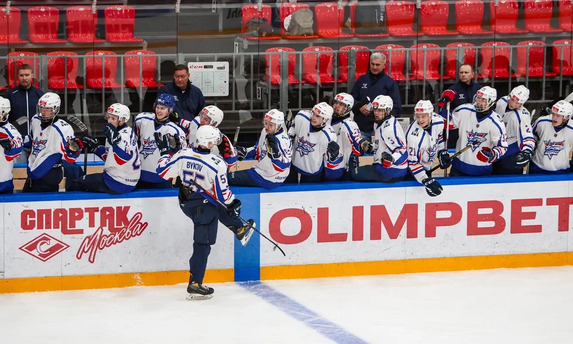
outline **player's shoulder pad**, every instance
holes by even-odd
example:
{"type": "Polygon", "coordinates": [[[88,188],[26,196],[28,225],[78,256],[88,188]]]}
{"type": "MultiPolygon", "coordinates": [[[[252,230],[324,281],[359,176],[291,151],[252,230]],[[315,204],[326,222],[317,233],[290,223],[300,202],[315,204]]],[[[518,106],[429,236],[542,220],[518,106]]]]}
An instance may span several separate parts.
{"type": "Polygon", "coordinates": [[[143,112],[141,113],[140,113],[136,116],[135,121],[136,121],[144,119],[149,119],[154,120],[155,118],[155,113],[151,112],[143,112]]]}

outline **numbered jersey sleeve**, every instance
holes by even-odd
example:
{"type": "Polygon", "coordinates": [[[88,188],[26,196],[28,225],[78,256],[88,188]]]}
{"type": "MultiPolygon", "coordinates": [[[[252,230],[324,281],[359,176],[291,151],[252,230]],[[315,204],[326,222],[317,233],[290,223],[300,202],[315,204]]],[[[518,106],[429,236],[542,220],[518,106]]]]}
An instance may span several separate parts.
{"type": "Polygon", "coordinates": [[[431,118],[431,126],[429,130],[425,130],[415,121],[410,125],[407,131],[406,136],[408,155],[408,166],[413,176],[420,182],[429,177],[425,171],[429,170],[434,162],[437,152],[445,148],[444,146],[443,133],[445,122],[443,118],[434,113],[431,118]]]}
{"type": "Polygon", "coordinates": [[[22,153],[22,144],[23,144],[21,135],[17,129],[9,122],[6,122],[0,126],[0,139],[10,139],[10,149],[5,149],[0,146],[0,193],[9,190],[13,190],[13,170],[14,160],[22,153]]]}
{"type": "Polygon", "coordinates": [[[130,127],[126,125],[119,130],[121,141],[115,145],[111,145],[106,141],[105,153],[102,157],[105,161],[104,170],[103,174],[105,183],[112,189],[121,193],[132,191],[139,180],[141,172],[141,163],[139,155],[137,139],[136,135],[130,127]]]}
{"type": "Polygon", "coordinates": [[[553,125],[551,116],[541,116],[536,122],[533,128],[533,132],[538,141],[532,157],[532,162],[544,171],[549,172],[565,172],[569,171],[570,165],[570,157],[573,150],[573,125],[570,120],[566,127],[557,130],[553,125]]]}

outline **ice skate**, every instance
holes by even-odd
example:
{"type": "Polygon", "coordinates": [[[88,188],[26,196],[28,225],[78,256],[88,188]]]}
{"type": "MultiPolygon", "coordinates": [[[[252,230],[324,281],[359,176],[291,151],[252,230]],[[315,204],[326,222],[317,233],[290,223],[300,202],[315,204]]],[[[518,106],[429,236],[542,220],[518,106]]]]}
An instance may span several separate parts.
{"type": "Polygon", "coordinates": [[[188,284],[187,288],[187,292],[190,294],[187,297],[188,300],[202,300],[209,299],[213,297],[214,289],[210,287],[205,286],[196,282],[192,281],[188,284]]]}
{"type": "Polygon", "coordinates": [[[240,240],[243,246],[246,246],[250,239],[254,231],[254,227],[256,226],[254,220],[250,219],[245,223],[244,222],[243,226],[235,230],[233,230],[237,239],[240,240]]]}

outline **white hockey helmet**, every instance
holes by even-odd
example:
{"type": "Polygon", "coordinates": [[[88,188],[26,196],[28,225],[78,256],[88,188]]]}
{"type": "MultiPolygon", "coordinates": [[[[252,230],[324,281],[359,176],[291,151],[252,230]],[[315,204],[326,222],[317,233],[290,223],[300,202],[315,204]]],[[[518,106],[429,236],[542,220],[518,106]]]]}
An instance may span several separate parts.
{"type": "Polygon", "coordinates": [[[390,114],[393,108],[393,101],[391,97],[384,95],[380,95],[376,97],[372,103],[372,109],[374,110],[379,109],[386,110],[386,114],[390,114]]]}
{"type": "Polygon", "coordinates": [[[213,143],[214,145],[218,144],[221,136],[220,131],[216,128],[212,126],[208,125],[203,125],[198,128],[196,133],[195,144],[196,142],[196,147],[201,146],[205,146],[203,147],[209,148],[209,143],[213,143]]]}
{"type": "Polygon", "coordinates": [[[9,114],[11,110],[10,100],[0,96],[0,122],[6,122],[8,119],[9,114]]]}
{"type": "Polygon", "coordinates": [[[428,100],[419,100],[415,106],[414,110],[415,114],[422,113],[426,113],[432,115],[434,111],[434,107],[430,101],[428,100]]]}
{"type": "Polygon", "coordinates": [[[211,121],[210,121],[209,125],[214,127],[218,127],[218,126],[223,120],[224,116],[223,111],[218,108],[217,106],[213,105],[208,105],[201,110],[200,116],[205,116],[209,117],[211,121]]]}
{"type": "MultiPolygon", "coordinates": [[[[37,108],[37,113],[41,115],[41,109],[52,109],[52,117],[45,119],[51,121],[59,112],[61,104],[61,99],[56,93],[48,92],[42,95],[38,101],[37,108]]],[[[44,117],[40,116],[42,119],[44,117]]]]}
{"type": "Polygon", "coordinates": [[[127,106],[120,103],[115,103],[111,105],[110,105],[107,110],[106,116],[107,118],[107,114],[117,116],[120,120],[125,118],[125,122],[129,121],[130,117],[130,111],[128,107],[127,106]]]}
{"type": "Polygon", "coordinates": [[[312,112],[318,116],[322,117],[323,121],[321,126],[324,127],[328,121],[330,121],[333,115],[333,108],[325,102],[321,102],[317,104],[312,108],[312,112]]]}
{"type": "Polygon", "coordinates": [[[519,85],[512,89],[512,90],[509,95],[509,98],[512,99],[521,105],[523,105],[529,98],[530,92],[528,88],[523,85],[519,85]]]}
{"type": "Polygon", "coordinates": [[[559,115],[563,116],[563,121],[566,122],[570,119],[572,114],[573,114],[573,105],[565,100],[561,100],[552,106],[552,114],[559,115]]]}
{"type": "Polygon", "coordinates": [[[271,110],[267,112],[264,116],[264,120],[266,120],[272,123],[276,124],[276,131],[279,131],[284,125],[284,113],[276,109],[271,109],[271,110]]]}
{"type": "Polygon", "coordinates": [[[473,104],[477,112],[484,112],[490,109],[494,104],[497,98],[497,90],[489,86],[484,86],[476,92],[475,96],[474,94],[473,104]],[[479,98],[486,101],[484,105],[475,101],[479,98]]]}
{"type": "Polygon", "coordinates": [[[349,94],[344,92],[340,92],[342,93],[337,94],[334,99],[334,102],[339,102],[345,105],[345,109],[344,113],[347,114],[349,113],[354,105],[354,98],[349,94]]]}

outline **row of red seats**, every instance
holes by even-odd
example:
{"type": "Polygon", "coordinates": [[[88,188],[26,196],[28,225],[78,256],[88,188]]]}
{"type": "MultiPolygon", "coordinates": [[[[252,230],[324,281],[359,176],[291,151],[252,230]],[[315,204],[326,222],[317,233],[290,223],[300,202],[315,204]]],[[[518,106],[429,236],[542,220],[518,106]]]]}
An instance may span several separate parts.
{"type": "MultiPolygon", "coordinates": [[[[58,38],[58,28],[60,21],[59,8],[47,6],[35,6],[27,9],[27,16],[29,41],[36,44],[44,44],[48,43],[59,44],[66,43],[66,40],[58,38]]],[[[95,34],[98,18],[97,11],[93,11],[91,6],[71,6],[66,9],[66,20],[67,40],[72,43],[91,43],[104,42],[104,40],[96,38],[95,34]]],[[[142,42],[143,40],[134,36],[135,10],[132,6],[114,6],[104,8],[105,37],[108,42],[142,42]]],[[[0,8],[0,43],[15,44],[24,44],[29,42],[20,38],[21,18],[21,10],[11,6],[0,8]]]]}
{"type": "MultiPolygon", "coordinates": [[[[478,78],[538,77],[553,77],[557,75],[573,76],[573,46],[569,40],[558,40],[553,43],[551,71],[547,69],[545,43],[541,41],[522,41],[517,44],[515,73],[511,73],[511,46],[505,42],[487,42],[479,46],[468,43],[451,43],[444,48],[432,43],[415,44],[409,48],[395,44],[378,45],[375,50],[387,56],[387,72],[395,81],[420,80],[458,79],[457,70],[460,63],[468,63],[475,67],[477,58],[481,53],[481,61],[478,78]],[[442,58],[442,51],[445,51],[444,75],[441,74],[442,58]],[[408,52],[410,65],[408,77],[405,70],[408,52]]],[[[334,49],[324,46],[315,46],[304,48],[300,53],[289,47],[275,47],[266,50],[266,80],[276,85],[281,84],[280,71],[280,58],[283,51],[288,57],[288,83],[332,84],[336,81],[348,82],[349,51],[354,49],[356,60],[356,78],[368,72],[370,51],[366,46],[353,45],[340,48],[338,55],[338,80],[334,75],[334,49]],[[302,55],[302,73],[300,82],[295,76],[295,70],[298,55],[302,55]]]]}
{"type": "MultiPolygon", "coordinates": [[[[572,5],[570,0],[558,0],[559,22],[559,28],[553,28],[550,24],[554,10],[552,0],[524,0],[524,21],[525,29],[520,29],[516,27],[519,11],[519,0],[490,0],[490,25],[492,30],[486,30],[482,28],[484,12],[484,3],[480,0],[460,0],[455,3],[455,30],[450,30],[447,25],[449,13],[449,3],[441,0],[429,0],[421,2],[420,13],[420,32],[413,31],[416,10],[415,2],[405,1],[390,1],[385,4],[387,33],[373,34],[359,34],[355,32],[355,19],[356,7],[360,3],[354,3],[350,8],[350,14],[352,26],[351,33],[343,33],[344,15],[344,8],[339,8],[337,2],[318,3],[314,8],[316,32],[315,36],[296,36],[286,35],[282,24],[285,18],[299,9],[310,8],[308,4],[300,3],[282,3],[280,7],[281,35],[260,37],[244,36],[248,40],[270,40],[283,38],[290,39],[304,39],[338,37],[371,37],[433,35],[457,35],[490,34],[499,33],[504,34],[534,32],[546,33],[566,31],[573,31],[572,24],[572,5]]],[[[254,18],[265,18],[270,24],[272,14],[270,5],[262,5],[259,10],[258,5],[244,5],[242,9],[242,33],[246,34],[248,22],[254,18]]]]}
{"type": "MultiPolygon", "coordinates": [[[[117,81],[118,57],[114,51],[97,50],[86,53],[85,62],[85,86],[92,89],[113,88],[119,88],[122,86],[117,81]]],[[[75,52],[67,51],[55,51],[47,53],[47,79],[48,88],[54,90],[75,89],[82,89],[84,85],[77,83],[79,64],[79,57],[75,52]]],[[[129,88],[147,87],[152,88],[159,88],[155,75],[157,68],[157,58],[152,50],[133,50],[125,53],[123,59],[125,75],[125,86],[129,88]]],[[[8,88],[15,87],[15,74],[18,67],[23,64],[30,64],[35,70],[37,76],[40,69],[40,56],[33,52],[14,52],[7,55],[8,88]]]]}

